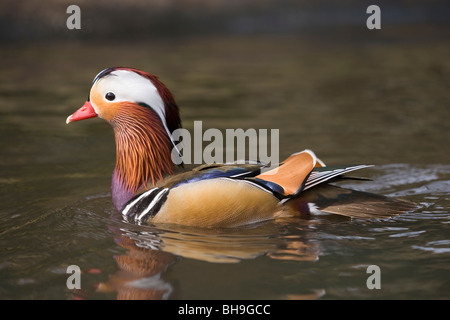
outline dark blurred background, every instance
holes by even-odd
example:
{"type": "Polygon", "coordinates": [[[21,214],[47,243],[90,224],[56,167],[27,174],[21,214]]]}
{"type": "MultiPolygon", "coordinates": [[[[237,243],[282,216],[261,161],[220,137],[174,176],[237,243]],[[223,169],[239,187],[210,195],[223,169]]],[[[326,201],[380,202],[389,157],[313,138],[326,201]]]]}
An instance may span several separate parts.
{"type": "MultiPolygon", "coordinates": [[[[368,30],[359,28],[367,19],[366,8],[372,4],[379,5],[382,13],[382,29],[389,29],[390,32],[379,33],[375,36],[398,37],[411,40],[420,37],[449,37],[449,22],[450,2],[445,0],[416,1],[406,0],[388,1],[344,0],[340,1],[320,0],[316,1],[294,0],[134,0],[127,1],[111,0],[87,1],[48,0],[44,2],[32,0],[3,0],[0,4],[0,41],[28,41],[66,39],[84,39],[108,41],[122,39],[145,39],[199,35],[240,34],[275,34],[298,33],[328,35],[330,41],[337,35],[344,36],[348,28],[353,27],[363,33],[368,30]],[[71,3],[81,7],[82,32],[70,32],[66,27],[67,14],[66,9],[71,3]],[[414,28],[414,32],[399,33],[406,28],[414,28]]],[[[358,33],[352,36],[358,38],[358,33]]]]}
{"type": "MultiPolygon", "coordinates": [[[[88,94],[91,80],[102,69],[113,66],[132,66],[158,75],[174,94],[180,107],[184,127],[191,130],[195,119],[204,121],[204,128],[280,128],[280,158],[307,147],[313,149],[331,164],[362,162],[379,163],[410,163],[447,162],[449,153],[450,53],[450,0],[415,1],[329,0],[308,1],[300,0],[135,0],[126,1],[48,0],[44,2],[31,0],[1,0],[0,5],[0,135],[0,146],[5,164],[16,164],[19,156],[26,164],[32,159],[65,164],[72,160],[74,145],[65,144],[80,135],[87,141],[95,132],[96,140],[89,140],[92,150],[107,148],[97,160],[107,179],[114,161],[114,142],[109,127],[93,120],[66,127],[64,119],[83,103],[88,94]],[[381,30],[370,30],[366,27],[367,9],[373,3],[381,8],[381,30]],[[81,30],[69,30],[65,24],[70,15],[66,10],[73,3],[81,9],[81,30]],[[48,144],[50,137],[58,140],[48,144]]],[[[88,159],[93,159],[82,145],[79,152],[88,159]]]]}

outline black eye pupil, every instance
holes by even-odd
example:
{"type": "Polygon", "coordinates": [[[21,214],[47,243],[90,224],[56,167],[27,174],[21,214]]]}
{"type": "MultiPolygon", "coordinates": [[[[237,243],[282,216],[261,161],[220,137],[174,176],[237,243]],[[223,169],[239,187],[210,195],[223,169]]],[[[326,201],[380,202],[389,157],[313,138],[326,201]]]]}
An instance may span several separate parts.
{"type": "Polygon", "coordinates": [[[108,92],[105,96],[106,99],[110,101],[113,101],[115,98],[115,94],[111,92],[108,92]]]}

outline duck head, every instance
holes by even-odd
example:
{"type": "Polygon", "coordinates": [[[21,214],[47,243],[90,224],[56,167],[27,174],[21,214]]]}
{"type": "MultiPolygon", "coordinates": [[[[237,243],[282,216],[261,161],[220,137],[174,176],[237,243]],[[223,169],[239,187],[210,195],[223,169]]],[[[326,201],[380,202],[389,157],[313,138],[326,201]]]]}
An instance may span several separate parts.
{"type": "Polygon", "coordinates": [[[172,132],[181,126],[179,111],[173,96],[164,84],[155,76],[137,69],[120,67],[104,69],[94,78],[88,99],[83,106],[67,118],[66,123],[97,117],[101,118],[111,125],[115,133],[116,149],[116,165],[113,173],[112,184],[112,194],[113,202],[117,209],[121,210],[126,202],[130,200],[140,188],[144,188],[149,184],[153,185],[162,179],[164,175],[173,173],[175,167],[172,156],[175,145],[171,137],[172,132]]]}

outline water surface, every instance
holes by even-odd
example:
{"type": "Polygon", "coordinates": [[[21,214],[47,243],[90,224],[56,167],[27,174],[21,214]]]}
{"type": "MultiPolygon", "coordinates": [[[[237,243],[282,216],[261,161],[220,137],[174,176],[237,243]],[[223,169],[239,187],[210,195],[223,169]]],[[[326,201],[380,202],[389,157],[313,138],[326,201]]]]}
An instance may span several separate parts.
{"type": "Polygon", "coordinates": [[[216,39],[195,38],[173,41],[122,45],[87,43],[2,46],[0,94],[0,298],[5,299],[321,299],[450,299],[448,268],[450,260],[450,226],[449,197],[450,186],[449,139],[450,63],[448,59],[449,44],[437,41],[426,44],[381,42],[336,44],[316,43],[305,37],[231,37],[216,39]],[[309,147],[329,165],[366,163],[377,165],[363,173],[374,181],[346,183],[342,186],[411,200],[419,205],[416,210],[391,219],[371,221],[329,216],[282,220],[227,230],[190,228],[169,226],[137,226],[124,222],[111,205],[109,187],[114,161],[114,144],[112,129],[99,119],[65,125],[65,118],[83,104],[94,76],[104,68],[117,65],[132,66],[157,74],[173,92],[180,106],[184,127],[192,131],[194,120],[203,120],[203,128],[254,128],[279,129],[280,159],[309,147]],[[66,267],[77,264],[82,270],[82,290],[68,290],[66,267]],[[368,265],[379,265],[381,272],[381,290],[369,290],[366,285],[368,265]]]}

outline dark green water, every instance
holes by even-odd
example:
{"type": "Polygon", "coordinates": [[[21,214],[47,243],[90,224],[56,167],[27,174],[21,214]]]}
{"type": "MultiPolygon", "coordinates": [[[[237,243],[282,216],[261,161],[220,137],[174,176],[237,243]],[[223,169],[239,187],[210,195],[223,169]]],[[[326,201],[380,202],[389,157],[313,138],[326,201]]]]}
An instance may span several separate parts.
{"type": "Polygon", "coordinates": [[[293,37],[242,37],[210,39],[199,38],[140,44],[91,44],[3,45],[1,49],[0,120],[0,299],[125,299],[129,298],[172,299],[450,299],[448,267],[450,260],[450,185],[449,140],[450,66],[448,42],[388,42],[329,44],[293,37]],[[351,220],[340,217],[321,216],[308,219],[293,219],[228,230],[208,230],[131,225],[122,221],[111,205],[109,191],[115,153],[112,129],[99,119],[65,125],[65,119],[85,102],[93,77],[104,68],[119,65],[136,67],[157,75],[173,92],[180,106],[184,127],[192,130],[194,120],[203,120],[203,129],[252,128],[279,129],[280,158],[309,147],[328,165],[368,163],[378,165],[363,172],[374,181],[360,183],[346,182],[347,187],[404,198],[417,203],[418,209],[401,216],[381,221],[351,220]],[[81,291],[67,289],[68,265],[78,265],[81,269],[81,291]],[[381,273],[381,289],[367,289],[368,265],[379,265],[381,273]]]}

